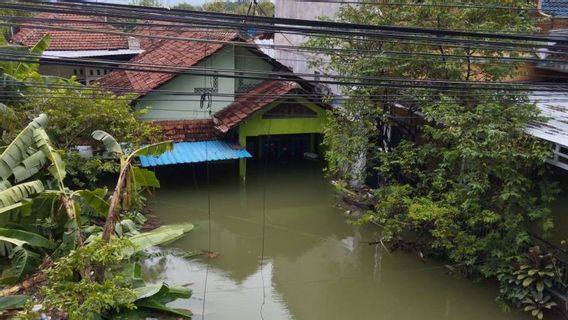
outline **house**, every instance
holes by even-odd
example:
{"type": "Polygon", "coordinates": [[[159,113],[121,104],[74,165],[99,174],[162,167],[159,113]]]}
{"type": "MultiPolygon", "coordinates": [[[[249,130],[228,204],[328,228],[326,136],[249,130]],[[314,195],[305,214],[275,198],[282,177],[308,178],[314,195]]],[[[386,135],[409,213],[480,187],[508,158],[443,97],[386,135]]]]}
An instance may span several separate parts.
{"type": "MultiPolygon", "coordinates": [[[[568,92],[556,91],[537,91],[530,94],[529,99],[536,104],[545,120],[528,124],[526,132],[533,136],[553,144],[553,155],[547,162],[556,167],[568,171],[568,92]]],[[[568,73],[568,58],[564,46],[552,42],[550,47],[540,50],[538,56],[541,60],[525,67],[526,72],[523,80],[537,81],[543,83],[550,83],[555,86],[560,82],[564,82],[568,73]]],[[[545,31],[549,37],[565,39],[568,37],[568,26],[567,19],[561,17],[567,14],[566,8],[559,7],[548,1],[544,1],[540,4],[540,8],[551,14],[555,13],[561,15],[556,18],[552,17],[547,23],[541,24],[541,29],[545,31]]]]}
{"type": "Polygon", "coordinates": [[[12,43],[33,47],[41,39],[48,34],[50,35],[49,47],[43,53],[40,63],[40,74],[69,78],[74,75],[80,83],[87,84],[98,79],[112,71],[112,66],[102,67],[90,67],[77,62],[68,62],[73,59],[95,58],[117,61],[126,61],[143,52],[137,39],[123,34],[121,30],[113,26],[106,18],[73,14],[53,13],[43,12],[24,22],[18,28],[13,31],[12,43]]]}
{"type": "Polygon", "coordinates": [[[141,165],[154,166],[221,160],[240,159],[240,176],[246,177],[246,158],[302,158],[307,151],[310,155],[318,152],[327,105],[314,95],[314,86],[296,76],[287,68],[261,51],[254,43],[234,32],[214,30],[194,30],[184,31],[182,27],[173,25],[169,27],[152,28],[148,26],[132,32],[139,38],[144,52],[129,61],[136,66],[157,65],[159,70],[147,70],[140,67],[136,70],[116,70],[100,79],[99,85],[122,93],[126,91],[134,94],[134,107],[148,109],[142,119],[152,122],[161,127],[166,137],[175,141],[174,150],[158,157],[141,157],[141,165]],[[147,35],[153,35],[151,39],[143,39],[147,35]],[[279,76],[270,75],[276,71],[279,76]]]}

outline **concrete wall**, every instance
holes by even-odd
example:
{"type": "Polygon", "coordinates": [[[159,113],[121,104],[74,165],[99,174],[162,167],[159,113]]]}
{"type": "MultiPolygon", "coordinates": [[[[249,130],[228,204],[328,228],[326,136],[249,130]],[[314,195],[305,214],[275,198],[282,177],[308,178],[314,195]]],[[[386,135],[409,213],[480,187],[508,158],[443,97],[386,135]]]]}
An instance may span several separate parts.
{"type": "MultiPolygon", "coordinates": [[[[316,20],[322,16],[333,17],[339,8],[340,4],[325,3],[319,2],[305,2],[285,0],[276,0],[275,5],[275,17],[282,18],[287,18],[311,20],[316,20]]],[[[304,53],[300,53],[286,50],[276,50],[275,55],[276,59],[285,65],[291,68],[295,73],[312,73],[318,69],[308,67],[307,60],[308,56],[304,53]]],[[[306,41],[307,37],[300,35],[275,33],[274,41],[276,45],[291,45],[296,46],[300,45],[306,41]]]]}
{"type": "MultiPolygon", "coordinates": [[[[136,108],[148,107],[148,112],[141,118],[145,120],[170,120],[201,119],[210,118],[209,113],[205,110],[200,108],[200,94],[194,92],[196,88],[213,87],[214,76],[182,75],[178,75],[158,88],[158,90],[188,93],[187,95],[180,95],[172,94],[156,91],[150,93],[138,101],[136,108]]],[[[207,68],[235,69],[234,49],[231,47],[226,47],[216,54],[196,65],[196,67],[207,68]]],[[[218,77],[218,93],[225,94],[229,94],[229,96],[217,97],[213,95],[212,114],[229,105],[234,100],[232,96],[235,86],[235,78],[218,77]]]]}
{"type": "Polygon", "coordinates": [[[97,68],[88,68],[77,66],[49,65],[51,64],[41,64],[39,68],[39,73],[43,75],[47,75],[61,77],[67,79],[74,75],[80,83],[88,84],[93,81],[97,80],[105,75],[111,71],[109,69],[97,68]]]}
{"type": "MultiPolygon", "coordinates": [[[[307,2],[287,0],[276,0],[275,5],[275,17],[282,18],[287,18],[311,20],[318,20],[319,17],[333,17],[342,5],[337,3],[315,2],[307,2]]],[[[292,69],[296,73],[305,73],[314,74],[315,72],[324,73],[317,68],[313,68],[308,65],[309,55],[304,52],[298,52],[279,50],[275,50],[275,59],[292,69]]],[[[298,46],[303,44],[307,40],[307,36],[299,35],[275,33],[274,40],[275,45],[287,45],[298,46]]],[[[327,85],[334,93],[338,93],[337,86],[331,86],[327,85]]],[[[315,79],[311,77],[306,80],[312,80],[315,79]]]]}

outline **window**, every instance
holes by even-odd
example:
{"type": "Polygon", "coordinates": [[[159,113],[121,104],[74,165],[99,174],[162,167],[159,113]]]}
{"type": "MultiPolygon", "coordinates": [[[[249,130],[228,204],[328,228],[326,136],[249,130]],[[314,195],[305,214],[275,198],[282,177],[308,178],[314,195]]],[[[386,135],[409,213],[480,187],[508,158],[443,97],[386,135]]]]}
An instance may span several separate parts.
{"type": "Polygon", "coordinates": [[[100,76],[101,74],[101,70],[99,69],[97,69],[97,75],[100,76]]]}
{"type": "Polygon", "coordinates": [[[90,76],[92,76],[94,75],[93,69],[91,69],[89,70],[90,76]]]}
{"type": "Polygon", "coordinates": [[[310,109],[292,100],[287,100],[265,113],[264,113],[262,117],[267,119],[282,118],[308,118],[317,117],[317,113],[310,109]]]}

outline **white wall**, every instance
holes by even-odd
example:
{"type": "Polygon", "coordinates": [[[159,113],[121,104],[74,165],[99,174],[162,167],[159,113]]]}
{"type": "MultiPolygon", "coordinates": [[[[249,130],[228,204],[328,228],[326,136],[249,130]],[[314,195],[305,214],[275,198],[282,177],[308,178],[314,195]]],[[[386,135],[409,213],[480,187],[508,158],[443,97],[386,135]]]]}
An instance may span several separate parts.
{"type": "MultiPolygon", "coordinates": [[[[310,20],[317,20],[321,16],[333,17],[340,7],[339,3],[313,2],[306,2],[291,0],[275,0],[275,17],[282,18],[288,18],[310,20]]],[[[308,73],[312,74],[316,72],[322,73],[322,71],[315,68],[309,68],[307,61],[310,57],[304,52],[297,52],[280,50],[276,50],[275,56],[276,60],[289,67],[296,73],[308,73]]],[[[297,35],[276,33],[274,39],[275,45],[288,45],[299,46],[308,39],[302,35],[297,35]]],[[[329,87],[336,93],[337,89],[334,85],[329,87]]],[[[314,79],[311,77],[306,80],[314,79]]]]}

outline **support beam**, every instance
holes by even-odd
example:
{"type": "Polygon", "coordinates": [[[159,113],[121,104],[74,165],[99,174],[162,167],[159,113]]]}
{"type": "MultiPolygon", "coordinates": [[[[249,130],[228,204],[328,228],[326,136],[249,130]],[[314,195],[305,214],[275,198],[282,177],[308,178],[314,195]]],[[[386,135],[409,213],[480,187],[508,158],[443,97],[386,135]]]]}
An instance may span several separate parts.
{"type": "MultiPolygon", "coordinates": [[[[247,162],[246,164],[246,159],[242,158],[240,159],[239,160],[239,176],[243,182],[246,181],[246,168],[247,162]]],[[[246,136],[239,127],[239,143],[242,147],[246,149],[247,145],[246,140],[247,140],[247,136],[246,136]]]]}

